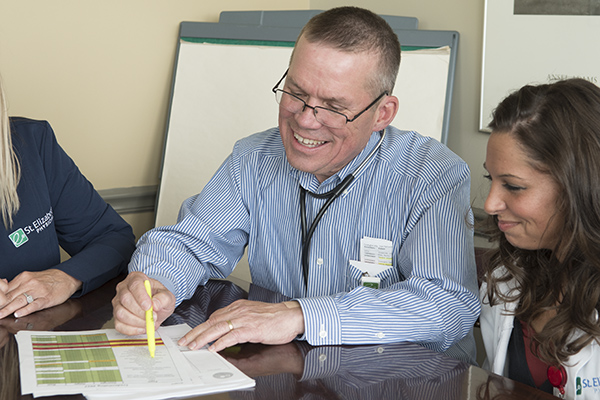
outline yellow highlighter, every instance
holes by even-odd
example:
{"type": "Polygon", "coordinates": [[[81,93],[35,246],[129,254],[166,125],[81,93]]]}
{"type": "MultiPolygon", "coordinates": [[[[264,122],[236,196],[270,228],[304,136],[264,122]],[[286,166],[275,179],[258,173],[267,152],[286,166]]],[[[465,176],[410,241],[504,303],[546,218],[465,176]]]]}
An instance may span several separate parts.
{"type": "MultiPolygon", "coordinates": [[[[148,348],[151,356],[153,359],[155,356],[155,330],[153,316],[153,308],[151,304],[150,309],[146,311],[145,317],[146,319],[146,327],[148,348]]],[[[147,279],[144,283],[147,293],[152,301],[152,295],[150,283],[147,279]]]]}

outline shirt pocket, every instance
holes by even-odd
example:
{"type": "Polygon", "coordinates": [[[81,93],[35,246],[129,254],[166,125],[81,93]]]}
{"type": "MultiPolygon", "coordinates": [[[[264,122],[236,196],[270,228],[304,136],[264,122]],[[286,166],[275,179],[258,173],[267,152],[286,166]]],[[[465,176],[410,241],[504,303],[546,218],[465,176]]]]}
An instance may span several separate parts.
{"type": "MultiPolygon", "coordinates": [[[[380,278],[380,289],[383,289],[403,280],[396,267],[392,266],[376,275],[374,276],[380,278]]],[[[346,282],[346,291],[349,291],[359,286],[360,286],[360,280],[362,276],[363,272],[359,269],[348,263],[347,267],[346,282]]]]}

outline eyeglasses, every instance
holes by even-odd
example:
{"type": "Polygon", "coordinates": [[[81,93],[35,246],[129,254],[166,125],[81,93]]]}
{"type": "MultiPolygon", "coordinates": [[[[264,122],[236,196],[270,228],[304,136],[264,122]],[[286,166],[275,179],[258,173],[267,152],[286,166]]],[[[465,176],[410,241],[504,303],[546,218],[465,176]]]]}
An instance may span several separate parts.
{"type": "Polygon", "coordinates": [[[287,75],[288,71],[287,69],[282,77],[272,89],[275,95],[276,100],[278,104],[288,111],[295,114],[304,112],[307,107],[313,110],[314,118],[321,124],[333,128],[343,128],[346,124],[354,121],[374,105],[384,96],[389,94],[386,90],[380,95],[363,110],[357,114],[351,119],[344,114],[330,109],[319,106],[310,106],[303,100],[297,96],[282,89],[278,88],[281,83],[287,75]]]}

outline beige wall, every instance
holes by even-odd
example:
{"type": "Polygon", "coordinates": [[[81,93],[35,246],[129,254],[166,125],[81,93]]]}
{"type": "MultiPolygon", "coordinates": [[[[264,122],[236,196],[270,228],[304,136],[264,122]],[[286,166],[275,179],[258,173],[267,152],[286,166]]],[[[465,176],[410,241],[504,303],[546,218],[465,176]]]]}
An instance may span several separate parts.
{"type": "Polygon", "coordinates": [[[98,189],[150,185],[157,184],[179,24],[183,20],[217,22],[221,11],[230,10],[308,9],[309,0],[222,0],[218,1],[196,0],[0,0],[0,71],[8,97],[11,114],[51,121],[61,144],[98,189]]]}
{"type": "MultiPolygon", "coordinates": [[[[217,2],[202,0],[106,0],[102,1],[80,0],[0,0],[0,72],[9,98],[11,114],[49,120],[55,129],[60,142],[98,189],[152,185],[158,184],[159,170],[179,23],[184,20],[216,22],[222,10],[240,10],[327,9],[341,4],[366,7],[380,14],[402,15],[418,17],[420,29],[455,30],[460,33],[460,39],[448,146],[469,163],[472,173],[474,206],[481,207],[485,188],[482,166],[487,135],[477,131],[481,68],[483,20],[483,0],[375,0],[347,1],[325,0],[224,0],[217,2]]],[[[152,224],[152,213],[129,217],[138,235],[152,224]]]]}
{"type": "MultiPolygon", "coordinates": [[[[216,2],[204,0],[0,0],[0,73],[9,102],[9,114],[50,121],[61,144],[97,189],[158,185],[167,111],[180,21],[217,22],[221,11],[236,10],[266,10],[309,9],[309,0],[223,0],[216,2]]],[[[154,214],[150,212],[124,215],[138,237],[154,225],[154,214]]]]}
{"type": "Polygon", "coordinates": [[[485,149],[488,135],[478,131],[483,32],[484,0],[404,0],[400,1],[380,0],[339,1],[335,0],[311,0],[310,4],[311,8],[324,9],[344,5],[350,5],[368,8],[379,14],[410,16],[418,18],[420,29],[441,30],[454,30],[460,33],[455,81],[448,138],[448,146],[470,165],[472,177],[472,198],[474,207],[482,207],[488,184],[483,180],[484,170],[482,166],[485,156],[485,149]]]}

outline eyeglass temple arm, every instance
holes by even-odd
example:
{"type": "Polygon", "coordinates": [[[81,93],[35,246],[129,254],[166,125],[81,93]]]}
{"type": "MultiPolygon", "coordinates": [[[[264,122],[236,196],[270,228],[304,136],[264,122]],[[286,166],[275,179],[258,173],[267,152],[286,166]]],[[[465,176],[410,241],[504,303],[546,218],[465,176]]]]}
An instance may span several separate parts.
{"type": "Polygon", "coordinates": [[[285,72],[281,78],[277,83],[272,89],[272,92],[275,93],[281,83],[285,78],[286,77],[289,70],[289,67],[285,72]]]}
{"type": "Polygon", "coordinates": [[[353,122],[355,120],[361,115],[371,108],[374,105],[384,96],[389,95],[388,91],[385,91],[380,95],[362,111],[356,115],[351,119],[347,119],[347,123],[353,122]]]}

